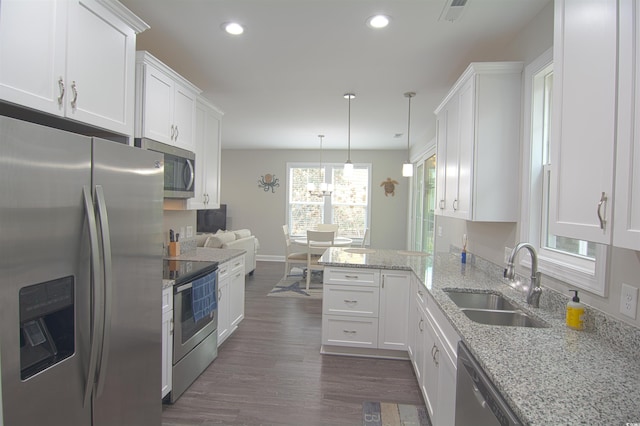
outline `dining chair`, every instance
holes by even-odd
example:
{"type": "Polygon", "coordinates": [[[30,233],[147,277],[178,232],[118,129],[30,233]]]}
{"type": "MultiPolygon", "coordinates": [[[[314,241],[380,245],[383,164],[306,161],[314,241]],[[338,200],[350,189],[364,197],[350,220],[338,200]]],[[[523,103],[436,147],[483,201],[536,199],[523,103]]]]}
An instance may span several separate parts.
{"type": "Polygon", "coordinates": [[[335,235],[336,236],[337,236],[339,227],[337,224],[318,224],[316,227],[316,231],[333,231],[335,235]]]}
{"type": "Polygon", "coordinates": [[[325,267],[317,263],[322,254],[313,253],[314,249],[323,248],[327,248],[334,244],[334,231],[315,231],[307,230],[307,265],[306,286],[306,290],[309,290],[310,283],[312,272],[313,270],[322,271],[325,267]]]}
{"type": "Polygon", "coordinates": [[[299,252],[294,250],[292,241],[289,234],[288,225],[283,225],[283,231],[285,239],[286,244],[285,263],[285,279],[290,273],[290,269],[295,265],[303,265],[302,268],[306,267],[307,263],[307,253],[303,251],[299,252]]]}
{"type": "Polygon", "coordinates": [[[364,248],[369,245],[369,228],[365,228],[364,234],[362,240],[361,247],[364,248]]]}

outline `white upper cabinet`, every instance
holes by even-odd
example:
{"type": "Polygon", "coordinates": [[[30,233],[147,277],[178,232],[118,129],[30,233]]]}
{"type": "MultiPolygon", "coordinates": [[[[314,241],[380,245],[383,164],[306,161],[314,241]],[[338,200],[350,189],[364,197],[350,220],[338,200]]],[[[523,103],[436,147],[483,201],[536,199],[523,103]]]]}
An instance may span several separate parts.
{"type": "Polygon", "coordinates": [[[620,2],[619,23],[620,27],[619,48],[619,74],[617,150],[615,185],[615,207],[613,245],[640,251],[640,117],[640,62],[640,7],[636,1],[626,0],[620,2]]]}
{"type": "Polygon", "coordinates": [[[37,2],[30,2],[18,0],[3,0],[0,4],[0,98],[5,101],[126,135],[133,135],[134,108],[135,42],[137,33],[144,31],[148,26],[116,1],[98,0],[56,0],[37,2]]]}
{"type": "Polygon", "coordinates": [[[145,137],[191,151],[195,151],[196,115],[196,100],[201,91],[195,86],[146,51],[139,51],[136,55],[136,124],[135,133],[136,137],[145,137]]]}
{"type": "Polygon", "coordinates": [[[557,0],[555,4],[554,55],[554,91],[551,136],[551,190],[549,226],[552,234],[640,250],[640,154],[638,108],[640,99],[638,50],[640,41],[637,25],[639,17],[638,4],[632,0],[557,0]]]}
{"type": "Polygon", "coordinates": [[[196,128],[194,137],[195,143],[196,164],[195,196],[187,200],[187,209],[215,209],[220,207],[220,169],[221,147],[221,124],[223,113],[201,97],[198,97],[196,107],[196,128]]]}
{"type": "Polygon", "coordinates": [[[601,243],[609,243],[611,239],[611,226],[616,117],[617,9],[617,0],[559,0],[555,2],[553,113],[551,123],[551,182],[549,227],[552,234],[601,243]]]}
{"type": "Polygon", "coordinates": [[[521,81],[522,62],[497,62],[493,63],[471,63],[435,111],[437,118],[437,197],[436,214],[473,221],[506,222],[516,222],[518,217],[518,195],[521,81]]]}

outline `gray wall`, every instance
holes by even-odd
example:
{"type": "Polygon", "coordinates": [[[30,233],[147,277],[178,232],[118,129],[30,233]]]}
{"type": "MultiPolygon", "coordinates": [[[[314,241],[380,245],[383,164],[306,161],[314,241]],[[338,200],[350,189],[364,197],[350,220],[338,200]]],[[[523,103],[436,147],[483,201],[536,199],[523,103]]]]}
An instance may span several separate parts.
{"type": "MultiPolygon", "coordinates": [[[[221,202],[227,205],[227,224],[229,229],[250,228],[261,244],[258,254],[258,260],[283,260],[285,248],[282,227],[286,220],[286,187],[287,183],[286,168],[288,162],[319,162],[320,150],[234,150],[224,149],[222,153],[221,182],[221,202]],[[280,186],[273,193],[258,187],[258,181],[264,174],[272,174],[279,179],[280,186]]],[[[406,151],[351,151],[351,158],[354,163],[370,163],[372,168],[371,215],[371,246],[398,249],[406,249],[407,206],[408,202],[408,179],[401,176],[401,167],[406,158],[406,151]],[[379,186],[388,176],[399,182],[395,189],[395,196],[385,196],[383,188],[379,186]]],[[[345,163],[347,156],[346,151],[323,150],[323,163],[345,163]]]]}

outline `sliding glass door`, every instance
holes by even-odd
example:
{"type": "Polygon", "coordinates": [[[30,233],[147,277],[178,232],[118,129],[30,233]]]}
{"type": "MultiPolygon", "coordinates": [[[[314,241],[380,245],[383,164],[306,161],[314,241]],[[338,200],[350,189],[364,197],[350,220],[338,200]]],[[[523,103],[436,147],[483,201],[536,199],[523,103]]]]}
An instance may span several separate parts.
{"type": "Polygon", "coordinates": [[[434,244],[435,208],[435,188],[436,166],[436,158],[434,154],[416,164],[416,172],[414,177],[413,196],[413,250],[432,253],[434,244]]]}

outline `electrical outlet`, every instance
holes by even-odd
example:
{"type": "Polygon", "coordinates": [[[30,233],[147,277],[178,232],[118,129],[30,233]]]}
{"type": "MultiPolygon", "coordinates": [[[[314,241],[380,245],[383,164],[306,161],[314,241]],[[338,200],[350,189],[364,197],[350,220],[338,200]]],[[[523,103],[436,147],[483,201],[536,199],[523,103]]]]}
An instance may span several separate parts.
{"type": "Polygon", "coordinates": [[[438,237],[442,237],[443,233],[443,231],[442,226],[438,226],[437,231],[438,237]]]}
{"type": "Polygon", "coordinates": [[[507,264],[513,248],[505,247],[504,252],[504,263],[507,264]]]}
{"type": "Polygon", "coordinates": [[[636,320],[636,315],[638,295],[638,288],[623,283],[622,285],[620,307],[620,312],[624,315],[636,320]]]}
{"type": "Polygon", "coordinates": [[[186,229],[186,238],[190,238],[193,237],[193,226],[187,226],[186,229]]]}

